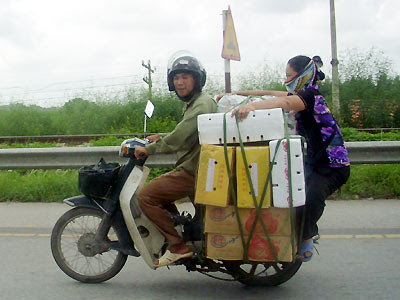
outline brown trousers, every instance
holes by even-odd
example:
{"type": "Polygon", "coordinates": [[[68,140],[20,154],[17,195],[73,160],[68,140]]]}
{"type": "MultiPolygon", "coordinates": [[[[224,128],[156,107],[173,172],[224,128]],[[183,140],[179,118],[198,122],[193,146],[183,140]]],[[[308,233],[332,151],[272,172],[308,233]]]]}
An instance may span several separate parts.
{"type": "Polygon", "coordinates": [[[170,246],[181,244],[183,240],[175,229],[170,213],[176,214],[178,211],[174,203],[175,201],[187,196],[194,197],[195,191],[195,177],[182,170],[177,171],[173,171],[162,175],[154,179],[147,185],[140,190],[138,196],[139,205],[144,214],[151,220],[162,234],[163,234],[170,246]]]}

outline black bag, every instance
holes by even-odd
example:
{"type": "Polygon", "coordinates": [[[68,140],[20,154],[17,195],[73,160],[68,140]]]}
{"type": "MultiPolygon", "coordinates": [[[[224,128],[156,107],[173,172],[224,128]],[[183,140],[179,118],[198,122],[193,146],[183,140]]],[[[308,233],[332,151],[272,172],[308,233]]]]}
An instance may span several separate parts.
{"type": "Polygon", "coordinates": [[[120,167],[119,163],[107,163],[102,157],[99,162],[95,165],[85,166],[79,169],[78,176],[78,185],[81,192],[86,195],[98,197],[104,197],[107,193],[112,184],[116,181],[120,167]]]}

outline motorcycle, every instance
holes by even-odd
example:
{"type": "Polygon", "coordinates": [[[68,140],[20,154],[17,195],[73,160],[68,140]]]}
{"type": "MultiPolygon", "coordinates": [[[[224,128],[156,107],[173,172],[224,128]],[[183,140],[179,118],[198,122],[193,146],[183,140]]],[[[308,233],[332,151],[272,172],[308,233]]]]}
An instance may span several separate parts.
{"type": "MultiPolygon", "coordinates": [[[[136,159],[134,155],[136,147],[145,145],[147,141],[136,138],[122,141],[119,156],[129,159],[125,165],[107,164],[103,161],[97,165],[88,169],[85,175],[90,179],[80,183],[81,190],[85,194],[65,199],[64,202],[73,208],[60,217],[53,228],[51,236],[51,250],[56,263],[65,274],[78,281],[88,283],[99,283],[110,279],[117,275],[124,266],[128,256],[141,257],[152,270],[156,269],[153,262],[164,254],[168,246],[165,239],[153,224],[142,212],[138,204],[136,193],[144,183],[149,173],[149,169],[144,164],[146,159],[136,159]]],[[[183,237],[187,244],[194,253],[193,257],[179,260],[171,266],[184,266],[188,272],[196,271],[216,279],[237,281],[250,286],[274,286],[282,284],[291,278],[299,270],[302,260],[296,259],[292,262],[269,262],[216,260],[207,258],[203,251],[203,247],[205,236],[201,229],[202,219],[201,207],[196,205],[194,217],[187,213],[172,216],[177,230],[183,237]],[[222,273],[220,277],[209,273],[222,273]]]]}

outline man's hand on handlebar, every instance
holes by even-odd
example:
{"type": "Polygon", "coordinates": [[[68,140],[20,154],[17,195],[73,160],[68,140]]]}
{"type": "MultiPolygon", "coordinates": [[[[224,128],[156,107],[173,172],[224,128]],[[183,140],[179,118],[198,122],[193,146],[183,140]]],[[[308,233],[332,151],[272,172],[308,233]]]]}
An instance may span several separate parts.
{"type": "Polygon", "coordinates": [[[146,136],[146,139],[150,140],[152,142],[156,142],[160,137],[160,135],[159,134],[156,134],[152,135],[146,136]]]}
{"type": "Polygon", "coordinates": [[[143,159],[149,156],[149,154],[146,148],[144,147],[136,147],[135,152],[134,154],[137,159],[143,159]]]}

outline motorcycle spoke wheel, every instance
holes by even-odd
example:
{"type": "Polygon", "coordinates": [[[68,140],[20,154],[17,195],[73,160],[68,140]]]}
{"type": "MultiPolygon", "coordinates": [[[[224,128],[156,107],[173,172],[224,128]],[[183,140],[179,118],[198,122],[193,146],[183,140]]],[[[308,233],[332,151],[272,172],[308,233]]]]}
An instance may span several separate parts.
{"type": "Polygon", "coordinates": [[[227,271],[236,279],[240,282],[246,285],[253,286],[276,286],[282,284],[288,280],[297,272],[301,265],[301,261],[296,261],[292,263],[278,262],[269,262],[265,263],[259,262],[249,263],[245,263],[242,261],[224,261],[224,265],[227,271]]]}
{"type": "MultiPolygon", "coordinates": [[[[76,280],[84,282],[101,282],[109,279],[115,276],[122,268],[126,262],[127,256],[115,250],[107,248],[100,251],[96,249],[96,245],[94,242],[94,238],[102,218],[102,213],[94,209],[86,208],[76,208],[69,211],[62,216],[56,224],[53,230],[51,240],[51,245],[53,256],[60,268],[69,276],[76,280]]],[[[114,223],[111,227],[107,237],[109,241],[118,241],[117,227],[114,223]]]]}

